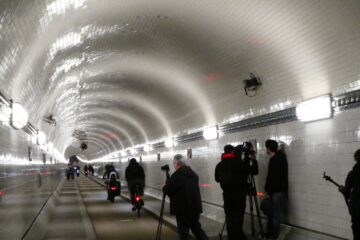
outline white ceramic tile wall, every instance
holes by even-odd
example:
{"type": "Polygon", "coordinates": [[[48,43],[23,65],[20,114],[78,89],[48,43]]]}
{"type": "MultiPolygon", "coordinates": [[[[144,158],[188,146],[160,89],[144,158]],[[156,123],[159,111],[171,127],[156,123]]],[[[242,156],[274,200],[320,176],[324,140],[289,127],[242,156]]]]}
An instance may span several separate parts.
{"type": "MultiPolygon", "coordinates": [[[[265,154],[264,145],[265,140],[269,138],[283,141],[285,145],[285,150],[288,157],[289,171],[289,198],[285,221],[298,226],[346,238],[351,238],[350,218],[344,201],[336,187],[322,179],[324,170],[336,180],[343,184],[347,173],[353,167],[353,152],[360,147],[360,109],[345,111],[331,119],[311,123],[293,122],[256,129],[241,132],[224,136],[218,140],[208,142],[204,140],[180,145],[166,154],[161,154],[161,161],[142,161],[147,177],[146,182],[149,187],[161,188],[164,182],[164,175],[160,170],[160,166],[171,163],[171,156],[175,153],[181,153],[185,154],[188,147],[193,148],[193,158],[187,162],[198,174],[200,179],[200,184],[211,184],[201,188],[202,199],[207,202],[222,205],[222,199],[221,190],[214,180],[214,169],[219,160],[224,144],[239,142],[246,140],[256,139],[258,143],[258,157],[260,168],[260,172],[256,179],[258,191],[264,191],[264,183],[267,171],[268,156],[265,154]]],[[[216,207],[205,204],[205,214],[214,218],[223,219],[223,213],[216,207]]],[[[148,157],[142,156],[146,160],[154,160],[156,156],[149,153],[148,157]]],[[[127,163],[123,163],[123,170],[127,163]]]]}

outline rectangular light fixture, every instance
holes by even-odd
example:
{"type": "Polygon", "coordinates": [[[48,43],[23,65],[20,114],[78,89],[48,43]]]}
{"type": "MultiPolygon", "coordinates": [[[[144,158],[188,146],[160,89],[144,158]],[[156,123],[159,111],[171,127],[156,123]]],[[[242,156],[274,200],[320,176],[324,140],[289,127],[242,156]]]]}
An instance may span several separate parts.
{"type": "Polygon", "coordinates": [[[166,139],[165,142],[165,146],[166,148],[170,148],[174,147],[175,143],[174,145],[174,139],[172,138],[168,138],[170,139],[166,139]]]}
{"type": "Polygon", "coordinates": [[[152,146],[150,144],[146,144],[143,146],[143,150],[146,152],[149,152],[153,150],[152,146]]]}
{"type": "Polygon", "coordinates": [[[304,101],[296,106],[296,115],[299,120],[305,122],[315,121],[317,120],[326,119],[332,117],[333,111],[332,112],[331,100],[331,96],[330,94],[304,101]]]}
{"type": "Polygon", "coordinates": [[[28,122],[28,114],[24,107],[21,105],[17,103],[13,103],[11,104],[12,110],[10,121],[10,124],[13,128],[18,129],[20,129],[26,126],[28,122]]]}
{"type": "Polygon", "coordinates": [[[38,137],[38,143],[39,145],[43,145],[46,144],[46,136],[44,132],[40,131],[39,130],[38,137]]]}
{"type": "Polygon", "coordinates": [[[209,140],[213,140],[217,139],[219,135],[218,132],[218,127],[216,126],[212,126],[214,127],[211,127],[204,129],[203,134],[204,139],[209,140]]]}

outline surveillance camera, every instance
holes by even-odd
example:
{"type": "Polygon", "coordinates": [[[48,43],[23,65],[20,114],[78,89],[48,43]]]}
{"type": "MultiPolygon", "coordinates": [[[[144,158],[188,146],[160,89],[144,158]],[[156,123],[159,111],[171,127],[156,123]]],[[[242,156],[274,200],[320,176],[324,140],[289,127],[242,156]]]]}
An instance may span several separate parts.
{"type": "Polygon", "coordinates": [[[87,149],[88,147],[86,143],[82,143],[80,146],[80,149],[83,151],[87,149]]]}
{"type": "Polygon", "coordinates": [[[261,82],[260,79],[253,74],[251,72],[249,80],[248,78],[243,81],[244,85],[245,92],[247,96],[251,97],[255,95],[257,90],[258,87],[261,86],[261,82]],[[249,91],[251,91],[255,92],[255,94],[253,95],[249,95],[249,91]]]}

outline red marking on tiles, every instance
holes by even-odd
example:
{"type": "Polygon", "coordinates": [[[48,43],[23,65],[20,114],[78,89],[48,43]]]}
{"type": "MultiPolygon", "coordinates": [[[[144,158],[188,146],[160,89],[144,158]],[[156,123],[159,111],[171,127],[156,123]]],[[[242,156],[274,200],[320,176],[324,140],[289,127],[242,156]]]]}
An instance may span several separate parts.
{"type": "Polygon", "coordinates": [[[247,42],[253,44],[257,44],[261,45],[266,43],[267,41],[267,39],[263,37],[254,37],[247,39],[247,42]]]}
{"type": "Polygon", "coordinates": [[[104,135],[108,140],[117,139],[117,135],[113,133],[109,132],[104,135]]]}
{"type": "Polygon", "coordinates": [[[210,184],[198,184],[202,187],[208,188],[212,188],[212,185],[210,184]]]}
{"type": "Polygon", "coordinates": [[[217,80],[221,77],[222,77],[223,74],[218,72],[211,72],[207,74],[205,78],[205,81],[211,82],[217,80]]]}
{"type": "Polygon", "coordinates": [[[1,191],[0,192],[0,197],[3,196],[4,193],[1,191]]]}
{"type": "Polygon", "coordinates": [[[266,196],[266,193],[264,192],[257,192],[257,196],[262,197],[266,196]]]}

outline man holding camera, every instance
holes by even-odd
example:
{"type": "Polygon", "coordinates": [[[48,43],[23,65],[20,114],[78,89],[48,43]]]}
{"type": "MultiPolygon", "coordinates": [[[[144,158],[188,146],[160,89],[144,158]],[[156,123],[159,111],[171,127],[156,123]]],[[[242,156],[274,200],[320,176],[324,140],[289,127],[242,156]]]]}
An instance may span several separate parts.
{"type": "Polygon", "coordinates": [[[339,189],[340,192],[344,194],[345,198],[348,203],[349,211],[351,216],[353,233],[354,237],[354,240],[360,240],[360,148],[354,153],[354,160],[357,162],[354,166],[352,171],[350,171],[346,179],[345,186],[341,186],[339,189]]]}
{"type": "MultiPolygon", "coordinates": [[[[223,189],[224,209],[226,217],[226,223],[228,238],[230,240],[247,239],[242,228],[244,215],[246,206],[246,197],[249,189],[247,180],[249,175],[253,173],[257,174],[258,169],[256,160],[250,158],[250,149],[246,149],[247,153],[246,157],[246,161],[242,159],[242,154],[244,150],[241,145],[235,148],[231,145],[226,145],[224,148],[224,154],[222,154],[221,161],[217,165],[215,171],[215,180],[220,183],[221,188],[223,189]],[[255,162],[251,167],[250,162],[255,162]]],[[[254,153],[251,152],[252,156],[254,153]]]]}
{"type": "Polygon", "coordinates": [[[163,192],[170,197],[170,214],[176,216],[178,233],[180,237],[180,240],[187,240],[190,238],[189,233],[189,228],[198,240],[208,240],[207,236],[203,230],[199,221],[200,215],[202,212],[202,207],[198,176],[190,167],[186,166],[184,157],[180,154],[176,154],[174,157],[173,163],[175,170],[171,177],[163,188],[163,192]]]}
{"type": "Polygon", "coordinates": [[[286,197],[288,190],[288,168],[286,155],[282,151],[278,151],[278,143],[274,140],[268,139],[265,143],[267,153],[270,157],[268,168],[268,174],[266,179],[265,190],[270,197],[272,205],[272,214],[273,215],[269,216],[267,228],[267,239],[277,239],[280,233],[280,226],[282,219],[282,215],[285,205],[286,197]]]}

